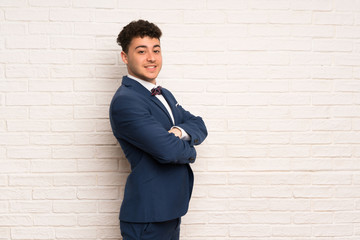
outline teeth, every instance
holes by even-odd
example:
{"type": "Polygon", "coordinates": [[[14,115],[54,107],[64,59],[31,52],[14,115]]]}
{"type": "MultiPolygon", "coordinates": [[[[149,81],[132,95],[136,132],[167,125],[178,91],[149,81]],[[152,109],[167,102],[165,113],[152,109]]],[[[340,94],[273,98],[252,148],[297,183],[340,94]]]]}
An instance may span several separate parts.
{"type": "Polygon", "coordinates": [[[148,66],[150,67],[146,67],[149,68],[155,68],[155,66],[148,66]]]}

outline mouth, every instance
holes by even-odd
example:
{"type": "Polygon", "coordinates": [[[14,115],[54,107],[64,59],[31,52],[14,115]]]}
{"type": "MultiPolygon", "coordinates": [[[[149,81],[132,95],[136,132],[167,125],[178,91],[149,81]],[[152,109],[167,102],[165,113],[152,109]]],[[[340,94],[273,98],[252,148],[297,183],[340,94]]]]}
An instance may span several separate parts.
{"type": "Polygon", "coordinates": [[[146,71],[153,72],[157,69],[157,66],[152,65],[150,66],[145,66],[145,70],[146,69],[148,70],[146,71]]]}

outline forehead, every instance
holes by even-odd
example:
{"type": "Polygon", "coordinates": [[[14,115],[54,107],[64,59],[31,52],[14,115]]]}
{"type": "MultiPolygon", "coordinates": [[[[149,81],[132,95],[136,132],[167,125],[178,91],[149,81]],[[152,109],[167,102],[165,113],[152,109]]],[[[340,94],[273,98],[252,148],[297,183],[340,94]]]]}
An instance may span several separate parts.
{"type": "Polygon", "coordinates": [[[137,37],[133,38],[129,46],[129,48],[135,48],[141,46],[143,46],[149,48],[153,48],[155,46],[160,46],[160,40],[157,38],[151,38],[146,36],[142,38],[141,37],[137,37]]]}

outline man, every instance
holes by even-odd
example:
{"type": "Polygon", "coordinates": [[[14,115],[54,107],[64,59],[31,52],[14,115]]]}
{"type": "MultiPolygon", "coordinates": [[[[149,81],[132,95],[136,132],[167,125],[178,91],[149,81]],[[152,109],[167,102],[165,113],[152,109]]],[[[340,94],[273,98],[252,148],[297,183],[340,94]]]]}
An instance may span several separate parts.
{"type": "Polygon", "coordinates": [[[121,56],[123,61],[127,66],[128,75],[123,77],[122,84],[113,97],[110,108],[110,120],[113,132],[120,144],[131,166],[131,172],[127,179],[123,200],[120,211],[120,228],[124,240],[174,240],[179,239],[181,217],[187,213],[193,185],[193,174],[189,164],[195,162],[196,154],[194,146],[200,144],[207,137],[207,131],[203,120],[184,110],[177,102],[171,92],[156,85],[156,79],[162,67],[162,59],[160,43],[161,31],[155,24],[142,20],[132,22],[125,26],[118,36],[117,41],[122,48],[121,56]]]}

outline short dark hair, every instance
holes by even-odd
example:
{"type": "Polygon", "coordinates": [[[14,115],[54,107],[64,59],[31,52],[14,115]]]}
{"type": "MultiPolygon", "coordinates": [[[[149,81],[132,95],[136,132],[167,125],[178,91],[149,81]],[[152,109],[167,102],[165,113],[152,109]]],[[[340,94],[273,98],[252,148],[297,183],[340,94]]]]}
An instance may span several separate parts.
{"type": "Polygon", "coordinates": [[[125,53],[128,53],[130,43],[131,43],[132,39],[136,37],[140,37],[142,38],[147,36],[147,37],[160,39],[162,33],[159,27],[154,24],[149,22],[145,20],[141,20],[135,21],[133,21],[124,27],[117,37],[117,41],[118,45],[120,45],[125,53]]]}

